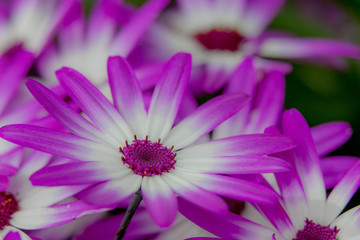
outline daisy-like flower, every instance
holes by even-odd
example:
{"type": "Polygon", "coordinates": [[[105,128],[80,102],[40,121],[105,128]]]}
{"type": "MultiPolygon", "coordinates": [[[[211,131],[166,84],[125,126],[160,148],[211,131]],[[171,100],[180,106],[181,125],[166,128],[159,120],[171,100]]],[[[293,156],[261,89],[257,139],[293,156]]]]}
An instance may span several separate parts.
{"type": "Polygon", "coordinates": [[[33,151],[31,155],[25,158],[23,148],[1,156],[8,161],[15,162],[19,165],[21,164],[20,168],[12,167],[0,164],[1,172],[0,184],[0,239],[11,239],[30,240],[31,238],[21,230],[48,228],[69,222],[83,215],[88,214],[96,213],[99,208],[79,200],[63,204],[56,204],[61,201],[70,197],[87,187],[87,185],[70,186],[62,187],[37,187],[31,185],[29,178],[33,173],[46,165],[53,158],[49,154],[33,151]]]}
{"type": "Polygon", "coordinates": [[[264,156],[294,147],[293,141],[285,137],[264,135],[248,135],[232,137],[192,146],[194,142],[240,109],[248,100],[248,96],[237,94],[220,96],[204,104],[174,127],[173,124],[190,75],[191,64],[190,55],[179,53],[170,60],[165,67],[160,81],[155,88],[148,113],[145,110],[141,91],[135,76],[128,63],[122,57],[110,57],[108,63],[109,80],[114,101],[114,106],[85,78],[73,69],[65,68],[58,71],[57,75],[62,85],[69,95],[83,111],[91,121],[87,120],[44,86],[34,81],[27,82],[29,89],[46,110],[62,123],[72,134],[29,125],[14,125],[1,128],[1,136],[10,141],[56,155],[81,161],[44,168],[31,177],[32,184],[52,186],[64,185],[93,184],[93,186],[77,195],[82,199],[94,204],[114,207],[131,196],[140,189],[147,209],[157,224],[167,227],[174,220],[177,212],[177,195],[213,211],[222,212],[228,208],[221,196],[270,204],[277,201],[276,194],[262,185],[218,174],[287,171],[288,164],[276,158],[264,156]]]}
{"type": "Polygon", "coordinates": [[[200,66],[204,68],[205,80],[202,85],[206,92],[214,92],[220,89],[228,79],[229,75],[244,57],[256,55],[255,61],[258,68],[265,70],[276,69],[285,73],[289,72],[291,68],[290,64],[264,59],[268,57],[282,59],[327,59],[326,61],[333,61],[340,57],[360,58],[360,49],[354,45],[336,40],[313,38],[298,38],[291,36],[287,33],[277,33],[264,31],[275,16],[285,1],[281,0],[256,0],[252,1],[234,0],[199,0],[195,2],[191,0],[176,0],[177,8],[167,11],[164,15],[163,21],[159,22],[149,33],[149,44],[153,47],[148,49],[148,56],[159,59],[159,51],[165,55],[180,51],[186,51],[192,53],[194,58],[194,66],[200,66]]]}
{"type": "MultiPolygon", "coordinates": [[[[153,0],[149,1],[136,11],[120,29],[119,27],[107,13],[107,9],[114,5],[111,0],[102,0],[97,2],[92,8],[89,18],[85,20],[85,15],[79,7],[76,17],[72,23],[61,29],[57,43],[52,45],[42,56],[37,66],[41,77],[53,85],[58,83],[55,76],[54,72],[64,66],[76,69],[97,86],[103,88],[108,87],[106,80],[107,76],[106,69],[106,62],[109,56],[116,55],[127,57],[132,50],[162,9],[166,6],[169,0],[153,0]]],[[[157,66],[153,65],[147,67],[143,67],[137,71],[138,76],[147,75],[151,75],[153,71],[158,74],[162,71],[163,64],[157,66]]],[[[154,82],[150,82],[151,78],[146,78],[141,86],[145,88],[154,86],[154,82]]]]}
{"type": "MultiPolygon", "coordinates": [[[[353,166],[337,184],[327,198],[323,179],[320,169],[320,163],[309,128],[305,120],[297,110],[289,110],[284,113],[282,127],[285,135],[289,136],[296,142],[297,146],[286,153],[277,154],[292,163],[295,167],[284,173],[275,173],[280,192],[280,202],[276,205],[270,207],[257,204],[254,209],[244,213],[244,217],[253,220],[253,222],[231,213],[226,216],[220,216],[205,210],[196,211],[194,205],[185,202],[179,202],[179,209],[181,213],[205,229],[221,237],[228,239],[260,239],[295,240],[354,240],[360,238],[359,221],[360,213],[359,206],[339,215],[360,185],[360,160],[353,166]]],[[[278,134],[276,129],[268,129],[268,131],[278,134]]],[[[341,166],[342,162],[340,160],[337,165],[341,166]]]]}
{"type": "Polygon", "coordinates": [[[6,51],[16,45],[23,45],[24,48],[32,52],[36,55],[40,54],[45,45],[50,41],[56,31],[68,17],[71,17],[72,8],[76,5],[77,0],[64,0],[60,1],[56,0],[16,0],[14,1],[1,1],[0,6],[0,54],[6,51]]]}
{"type": "MultiPolygon", "coordinates": [[[[262,80],[257,80],[257,74],[252,58],[245,58],[243,62],[236,68],[224,90],[224,93],[237,93],[242,92],[252,97],[251,101],[233,116],[215,128],[212,135],[212,139],[216,139],[243,134],[263,133],[266,128],[270,126],[280,126],[281,116],[284,108],[285,90],[285,79],[283,74],[278,71],[271,71],[264,76],[262,80]]],[[[328,189],[333,187],[356,162],[356,158],[340,156],[326,157],[325,156],[341,146],[351,137],[352,133],[351,127],[348,123],[340,121],[328,122],[330,123],[321,124],[311,128],[311,134],[314,139],[315,146],[318,154],[321,159],[320,163],[326,185],[328,189]],[[342,165],[340,166],[336,163],[341,159],[342,165]]]]}

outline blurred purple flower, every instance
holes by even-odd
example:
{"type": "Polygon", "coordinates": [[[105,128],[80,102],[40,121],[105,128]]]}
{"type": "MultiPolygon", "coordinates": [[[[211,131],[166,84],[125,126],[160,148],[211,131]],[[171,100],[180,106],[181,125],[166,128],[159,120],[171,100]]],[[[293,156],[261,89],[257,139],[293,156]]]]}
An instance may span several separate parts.
{"type": "MultiPolygon", "coordinates": [[[[106,89],[109,93],[108,85],[106,83],[107,76],[106,71],[106,62],[109,56],[119,55],[126,58],[147,30],[159,13],[167,4],[170,0],[153,0],[149,1],[133,13],[131,17],[120,28],[107,13],[109,8],[114,4],[112,0],[102,0],[95,3],[88,19],[85,18],[83,11],[80,7],[76,9],[75,19],[60,31],[58,41],[52,44],[41,57],[37,65],[41,77],[51,85],[58,84],[54,72],[62,67],[70,67],[80,72],[94,84],[102,89],[106,89]]],[[[148,75],[161,72],[163,65],[142,66],[138,71],[137,76],[148,75]]],[[[151,78],[147,78],[141,83],[142,88],[154,87],[154,83],[151,78]]]]}
{"type": "Polygon", "coordinates": [[[0,1],[0,55],[13,47],[17,45],[21,45],[29,51],[33,52],[35,56],[39,55],[52,38],[59,27],[71,17],[71,13],[78,0],[15,0],[13,1],[0,1]]]}
{"type": "Polygon", "coordinates": [[[216,92],[227,82],[229,75],[246,56],[255,56],[254,61],[257,69],[266,70],[277,70],[284,73],[290,72],[291,68],[289,64],[265,58],[290,59],[312,59],[334,64],[341,58],[347,57],[360,59],[360,48],[350,43],[330,39],[310,38],[295,38],[288,33],[265,31],[286,0],[254,0],[250,1],[230,0],[199,0],[195,3],[191,0],[176,0],[177,7],[164,13],[163,19],[153,26],[146,39],[148,44],[142,49],[149,58],[161,59],[180,51],[193,53],[194,65],[199,68],[201,77],[205,79],[202,87],[205,92],[216,92]]]}

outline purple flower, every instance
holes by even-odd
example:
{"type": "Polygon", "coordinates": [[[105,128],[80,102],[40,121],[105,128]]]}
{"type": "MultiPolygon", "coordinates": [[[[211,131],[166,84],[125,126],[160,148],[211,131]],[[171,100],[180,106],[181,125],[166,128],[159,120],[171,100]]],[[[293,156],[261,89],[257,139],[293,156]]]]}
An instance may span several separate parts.
{"type": "Polygon", "coordinates": [[[27,82],[29,89],[46,110],[65,126],[71,133],[62,132],[29,125],[12,125],[1,128],[1,136],[10,141],[56,155],[81,161],[49,167],[41,170],[31,177],[32,183],[38,185],[56,186],[63,185],[92,184],[92,186],[79,194],[80,198],[97,205],[114,207],[134,194],[140,187],[146,207],[150,214],[160,226],[169,226],[177,214],[177,201],[175,197],[180,196],[206,208],[222,213],[228,207],[219,195],[237,199],[259,202],[270,204],[277,201],[276,195],[261,185],[219,174],[287,171],[288,164],[276,158],[264,156],[294,147],[292,141],[285,137],[256,134],[232,137],[196,145],[191,145],[198,139],[235,113],[248,101],[248,97],[242,94],[232,94],[220,96],[204,104],[173,128],[173,124],[190,75],[190,55],[179,53],[172,58],[165,67],[160,81],[155,88],[148,113],[145,110],[142,94],[135,76],[128,63],[120,57],[110,57],[108,63],[109,80],[114,102],[114,106],[87,79],[73,69],[65,68],[58,71],[57,75],[62,85],[74,102],[79,106],[89,119],[87,120],[44,86],[34,81],[27,82]]]}
{"type": "MultiPolygon", "coordinates": [[[[340,215],[346,205],[360,185],[360,160],[353,166],[337,184],[327,198],[326,190],[320,168],[320,163],[311,134],[310,130],[305,120],[297,110],[289,110],[284,113],[282,127],[284,134],[290,137],[295,141],[297,146],[287,152],[276,154],[277,156],[287,160],[295,167],[286,172],[275,173],[280,199],[279,203],[270,207],[255,203],[252,212],[248,207],[243,216],[253,221],[251,221],[229,212],[226,216],[220,216],[205,210],[198,209],[193,205],[187,202],[179,202],[179,211],[188,218],[210,232],[227,239],[268,239],[287,240],[323,239],[340,240],[358,239],[360,235],[358,226],[360,213],[358,206],[340,215]]],[[[278,130],[269,127],[268,133],[278,134],[278,130]]],[[[338,166],[343,165],[340,160],[338,166]]]]}
{"type": "MultiPolygon", "coordinates": [[[[262,80],[257,81],[256,72],[252,58],[246,58],[235,70],[224,90],[224,93],[238,93],[242,92],[252,97],[251,101],[233,116],[215,128],[211,139],[216,139],[243,134],[263,133],[266,128],[270,126],[280,126],[281,116],[284,108],[285,90],[285,82],[284,75],[278,71],[271,71],[265,74],[262,80]]],[[[342,156],[324,157],[345,143],[351,137],[352,133],[351,127],[348,123],[340,121],[335,121],[316,126],[311,129],[311,133],[314,140],[317,152],[321,158],[321,168],[323,172],[326,185],[328,189],[333,187],[353,165],[356,161],[354,157],[346,157],[342,156]],[[342,161],[341,167],[337,162],[342,161]]]]}
{"type": "Polygon", "coordinates": [[[10,236],[14,237],[18,236],[20,240],[30,239],[22,230],[46,228],[66,223],[86,214],[96,213],[99,209],[80,200],[74,201],[64,204],[59,204],[59,202],[72,196],[87,187],[87,185],[70,186],[60,187],[42,187],[32,186],[28,178],[36,171],[42,168],[49,163],[52,158],[51,155],[35,151],[25,158],[23,148],[10,153],[5,156],[7,161],[21,165],[19,169],[15,167],[2,164],[0,164],[0,219],[0,236],[3,240],[5,236],[11,239],[10,236]]]}
{"type": "Polygon", "coordinates": [[[255,63],[257,69],[267,70],[276,70],[286,73],[292,69],[288,63],[271,60],[264,58],[291,59],[317,59],[327,63],[336,63],[338,59],[343,57],[360,58],[360,48],[352,44],[330,39],[308,38],[296,38],[287,33],[265,31],[268,25],[276,15],[285,1],[281,0],[273,0],[269,1],[263,0],[246,1],[232,0],[200,0],[195,3],[190,0],[176,0],[177,8],[165,12],[162,20],[152,28],[147,38],[153,48],[143,49],[148,56],[158,59],[178,51],[184,51],[192,53],[194,58],[194,66],[201,68],[205,79],[203,83],[203,90],[207,92],[216,92],[222,87],[235,67],[247,56],[256,56],[255,63]]]}
{"type": "MultiPolygon", "coordinates": [[[[62,29],[59,33],[58,42],[53,44],[43,55],[40,60],[38,66],[41,77],[50,82],[52,85],[57,83],[54,72],[64,66],[73,68],[85,75],[92,83],[103,88],[107,87],[105,83],[106,77],[106,62],[109,56],[114,55],[119,55],[126,58],[136,45],[158,14],[167,4],[169,0],[153,0],[148,2],[133,14],[123,26],[118,30],[119,27],[107,13],[108,9],[113,6],[110,0],[100,0],[94,5],[90,14],[89,19],[85,20],[84,13],[80,12],[84,9],[78,8],[76,17],[72,23],[62,29]]],[[[138,71],[155,72],[161,72],[163,65],[156,67],[152,64],[152,68],[140,69],[138,71]]],[[[149,83],[145,83],[141,85],[149,85],[149,83]]]]}
{"type": "Polygon", "coordinates": [[[65,0],[61,1],[55,0],[16,0],[14,1],[2,1],[0,4],[0,54],[1,54],[16,45],[23,45],[25,49],[33,52],[36,56],[41,53],[46,44],[50,41],[56,31],[71,14],[72,8],[76,5],[76,0],[65,0]]]}

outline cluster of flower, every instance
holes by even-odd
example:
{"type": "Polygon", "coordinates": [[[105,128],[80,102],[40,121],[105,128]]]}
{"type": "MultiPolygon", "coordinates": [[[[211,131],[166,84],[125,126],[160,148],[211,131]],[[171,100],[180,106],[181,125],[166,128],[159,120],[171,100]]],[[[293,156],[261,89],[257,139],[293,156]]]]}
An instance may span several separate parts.
{"type": "Polygon", "coordinates": [[[77,0],[14,0],[0,2],[0,135],[3,139],[0,144],[0,238],[5,240],[32,239],[56,240],[73,239],[81,240],[102,239],[203,239],[310,240],[360,240],[360,206],[341,213],[360,185],[360,163],[355,156],[325,156],[347,141],[351,134],[350,125],[344,122],[330,122],[310,128],[297,109],[284,110],[285,74],[291,71],[291,64],[274,59],[309,59],[335,65],[340,58],[360,58],[360,48],[349,43],[329,39],[299,38],[266,29],[286,0],[177,0],[175,6],[169,6],[169,0],[149,0],[139,8],[116,0],[95,0],[89,14],[85,14],[83,2],[77,0]],[[210,100],[198,106],[205,98],[210,100]]]}

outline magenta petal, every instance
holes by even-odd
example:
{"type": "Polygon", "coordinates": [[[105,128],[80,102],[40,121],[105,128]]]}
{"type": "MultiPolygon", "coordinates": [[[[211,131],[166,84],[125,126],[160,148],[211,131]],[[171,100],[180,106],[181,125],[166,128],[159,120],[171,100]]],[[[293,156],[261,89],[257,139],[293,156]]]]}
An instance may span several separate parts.
{"type": "Polygon", "coordinates": [[[278,124],[283,110],[285,97],[285,79],[283,74],[277,71],[274,71],[267,74],[260,84],[254,99],[254,109],[252,113],[253,117],[250,121],[248,128],[248,132],[253,133],[260,133],[264,131],[266,127],[278,124]]]}
{"type": "Polygon", "coordinates": [[[174,193],[165,181],[159,176],[152,176],[151,178],[145,177],[142,182],[141,188],[143,196],[147,211],[149,212],[155,222],[161,227],[168,227],[174,222],[177,212],[177,200],[174,193]]]}
{"type": "MultiPolygon", "coordinates": [[[[103,181],[108,180],[115,177],[110,174],[107,170],[102,167],[106,164],[101,164],[101,162],[86,162],[83,161],[79,162],[74,162],[52,166],[43,168],[32,175],[30,179],[33,185],[42,186],[64,186],[68,185],[89,184],[97,183],[103,181]]],[[[116,166],[115,169],[116,172],[116,166]]]]}
{"type": "Polygon", "coordinates": [[[292,234],[295,230],[293,225],[285,210],[283,208],[280,203],[277,203],[270,206],[265,206],[263,205],[258,207],[260,211],[282,235],[286,236],[291,236],[292,234]]]}
{"type": "Polygon", "coordinates": [[[183,169],[187,171],[195,171],[211,173],[228,174],[248,174],[267,173],[280,172],[289,170],[292,166],[287,162],[279,158],[270,157],[264,156],[223,156],[221,157],[192,158],[180,159],[182,158],[177,157],[176,167],[183,169]]]}
{"type": "Polygon", "coordinates": [[[28,209],[23,209],[14,213],[11,220],[10,219],[10,224],[16,227],[23,229],[40,229],[52,227],[67,223],[80,217],[86,215],[108,210],[109,209],[101,209],[88,204],[84,202],[79,200],[74,202],[69,203],[60,205],[56,205],[51,207],[38,208],[28,209]]]}
{"type": "Polygon", "coordinates": [[[256,73],[253,62],[253,58],[251,57],[246,57],[241,63],[235,70],[233,74],[231,76],[227,85],[224,90],[224,93],[239,93],[241,92],[246,94],[252,96],[254,91],[256,77],[256,73]]]}
{"type": "Polygon", "coordinates": [[[79,198],[85,201],[98,206],[108,206],[115,207],[123,201],[128,199],[140,188],[142,176],[136,175],[131,172],[129,175],[122,178],[107,181],[102,183],[96,184],[92,186],[77,195],[79,198]]]}
{"type": "Polygon", "coordinates": [[[17,90],[30,67],[33,61],[33,54],[29,52],[23,50],[19,48],[20,49],[15,49],[8,52],[2,55],[0,59],[0,114],[2,113],[9,102],[17,90]]]}
{"type": "Polygon", "coordinates": [[[232,116],[234,114],[246,104],[248,103],[250,99],[248,96],[241,94],[228,94],[219,96],[209,101],[201,106],[192,114],[186,118],[171,130],[168,136],[163,142],[169,146],[175,145],[175,149],[180,149],[191,144],[192,143],[202,136],[208,133],[225,120],[232,116]]]}
{"type": "Polygon", "coordinates": [[[126,139],[131,139],[133,135],[131,131],[117,110],[101,92],[90,82],[86,78],[76,71],[70,68],[65,68],[65,67],[55,72],[61,84],[69,95],[94,123],[99,128],[111,136],[118,141],[124,143],[126,139]]]}
{"type": "Polygon", "coordinates": [[[11,165],[3,163],[0,163],[0,175],[3,176],[12,176],[16,173],[18,169],[15,167],[11,165]]]}
{"type": "Polygon", "coordinates": [[[167,174],[162,177],[166,182],[172,189],[175,192],[181,197],[201,207],[209,209],[211,211],[219,213],[223,213],[228,210],[228,206],[224,200],[215,194],[209,191],[203,189],[191,183],[184,179],[180,176],[176,176],[175,174],[167,174]]]}
{"type": "Polygon", "coordinates": [[[179,211],[187,218],[209,232],[214,234],[224,239],[238,240],[239,239],[252,239],[256,240],[265,239],[270,239],[274,232],[264,227],[239,216],[231,213],[217,214],[197,206],[193,203],[181,198],[180,197],[178,201],[179,207],[179,211]]]}
{"type": "Polygon", "coordinates": [[[137,79],[135,75],[128,62],[124,59],[120,57],[110,57],[108,61],[108,67],[109,83],[111,88],[112,94],[114,101],[114,105],[118,108],[120,112],[132,129],[134,133],[138,134],[140,138],[145,138],[145,128],[144,124],[146,121],[147,116],[145,110],[142,93],[137,79]]]}
{"type": "Polygon", "coordinates": [[[188,179],[193,183],[204,189],[222,196],[230,198],[244,201],[255,202],[263,204],[272,204],[276,203],[279,199],[276,193],[263,185],[245,180],[225,176],[210,174],[202,174],[191,172],[182,172],[178,174],[184,177],[184,179],[188,179]]]}
{"type": "Polygon", "coordinates": [[[17,232],[13,232],[11,231],[7,234],[6,234],[5,238],[2,240],[22,240],[19,233],[17,232]]]}
{"type": "Polygon", "coordinates": [[[190,76],[191,66],[191,55],[184,53],[178,53],[170,59],[165,67],[160,81],[155,88],[149,109],[149,112],[147,126],[147,135],[149,135],[150,139],[157,141],[159,138],[164,139],[168,134],[174,122],[177,113],[190,76]]]}
{"type": "Polygon", "coordinates": [[[7,177],[1,176],[0,177],[0,191],[6,191],[8,189],[9,185],[9,179],[7,177]]]}
{"type": "Polygon", "coordinates": [[[282,136],[278,136],[266,134],[250,134],[248,135],[242,135],[226,138],[215,140],[210,142],[189,147],[186,148],[177,152],[177,156],[180,158],[210,157],[223,156],[252,155],[267,155],[291,149],[295,147],[294,142],[289,138],[282,136]]]}
{"type": "Polygon", "coordinates": [[[359,157],[345,156],[331,156],[329,157],[321,158],[320,161],[321,169],[323,174],[326,187],[326,189],[330,189],[334,187],[340,180],[355,164],[359,159],[357,158],[359,157]]]}
{"type": "Polygon", "coordinates": [[[72,132],[80,136],[93,139],[97,139],[95,134],[99,131],[93,125],[86,120],[77,112],[67,104],[63,100],[48,89],[40,83],[30,79],[27,83],[28,88],[33,95],[44,107],[49,113],[59,121],[72,132]]]}
{"type": "Polygon", "coordinates": [[[107,157],[111,159],[115,158],[118,154],[116,150],[98,143],[78,137],[74,135],[37,126],[17,124],[18,125],[11,125],[5,126],[0,129],[0,136],[5,139],[14,143],[59,156],[67,158],[92,161],[107,157]]]}
{"type": "Polygon", "coordinates": [[[251,37],[255,37],[262,33],[268,25],[273,19],[281,8],[285,2],[285,0],[254,0],[247,2],[246,8],[244,12],[244,16],[242,21],[242,25],[245,29],[246,36],[251,37]]]}
{"type": "Polygon", "coordinates": [[[302,115],[295,109],[284,111],[283,120],[283,130],[284,134],[292,138],[296,144],[296,148],[290,150],[290,154],[303,186],[309,205],[309,218],[316,220],[322,215],[323,207],[326,197],[325,186],[320,167],[319,159],[311,134],[310,129],[302,115]]]}
{"type": "Polygon", "coordinates": [[[328,197],[326,204],[326,208],[332,209],[327,211],[326,210],[326,214],[325,218],[327,222],[326,224],[330,224],[332,220],[334,220],[342,211],[358,189],[360,185],[360,162],[359,159],[356,163],[346,174],[334,188],[328,197]]]}
{"type": "Polygon", "coordinates": [[[347,57],[359,59],[360,57],[360,48],[356,45],[340,41],[334,40],[325,39],[309,38],[287,38],[283,37],[279,38],[272,37],[265,40],[261,47],[260,54],[265,57],[286,58],[324,58],[347,57]]]}
{"type": "Polygon", "coordinates": [[[112,52],[125,57],[131,52],[150,25],[165,6],[168,4],[169,0],[151,0],[146,2],[132,17],[132,18],[121,30],[118,36],[115,37],[114,42],[117,46],[113,48],[112,52]]]}
{"type": "Polygon", "coordinates": [[[352,134],[352,130],[350,124],[346,122],[331,122],[327,123],[321,124],[311,128],[311,133],[314,140],[317,151],[319,156],[323,156],[331,152],[336,149],[342,145],[350,138],[352,134]]]}

